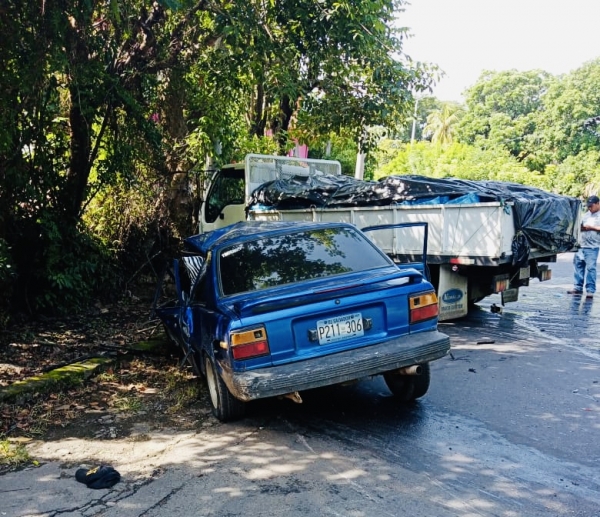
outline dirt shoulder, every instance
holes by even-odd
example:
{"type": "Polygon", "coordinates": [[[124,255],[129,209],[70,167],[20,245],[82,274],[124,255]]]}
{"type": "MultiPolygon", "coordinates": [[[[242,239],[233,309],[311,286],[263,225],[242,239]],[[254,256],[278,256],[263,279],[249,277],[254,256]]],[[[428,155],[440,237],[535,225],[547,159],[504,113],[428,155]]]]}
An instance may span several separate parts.
{"type": "MultiPolygon", "coordinates": [[[[21,444],[31,440],[58,440],[66,437],[110,440],[129,436],[133,428],[143,422],[150,430],[172,427],[182,429],[195,427],[209,416],[209,412],[204,385],[188,368],[180,366],[181,357],[178,350],[166,340],[158,321],[150,318],[151,301],[147,298],[129,298],[113,305],[99,306],[75,316],[26,323],[0,333],[0,389],[73,363],[100,356],[111,359],[105,366],[86,379],[40,392],[34,392],[23,400],[0,403],[0,442],[21,444]],[[155,343],[151,350],[141,351],[134,346],[149,341],[155,343]]],[[[23,460],[12,459],[0,451],[0,473],[23,464],[23,460]]]]}

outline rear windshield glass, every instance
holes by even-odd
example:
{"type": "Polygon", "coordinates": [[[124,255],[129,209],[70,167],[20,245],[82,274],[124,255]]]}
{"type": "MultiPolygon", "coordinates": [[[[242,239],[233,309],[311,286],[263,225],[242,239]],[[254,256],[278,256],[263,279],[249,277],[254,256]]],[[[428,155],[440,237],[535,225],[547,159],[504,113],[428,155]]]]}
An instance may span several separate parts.
{"type": "Polygon", "coordinates": [[[230,295],[313,279],[326,277],[390,265],[389,260],[366,240],[362,235],[350,228],[329,228],[320,230],[297,232],[283,235],[271,236],[225,248],[221,251],[219,263],[223,295],[230,295]]]}

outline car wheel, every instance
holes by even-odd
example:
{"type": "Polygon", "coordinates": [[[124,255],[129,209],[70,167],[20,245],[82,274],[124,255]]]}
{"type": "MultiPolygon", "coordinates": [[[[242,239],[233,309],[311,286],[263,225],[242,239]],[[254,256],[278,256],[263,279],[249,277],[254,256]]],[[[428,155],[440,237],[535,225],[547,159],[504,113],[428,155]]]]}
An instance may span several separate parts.
{"type": "Polygon", "coordinates": [[[240,418],[244,415],[246,406],[245,403],[233,397],[217,372],[214,362],[210,357],[206,356],[205,358],[206,380],[210,396],[211,403],[214,416],[223,422],[231,421],[240,418]]]}
{"type": "Polygon", "coordinates": [[[388,387],[394,396],[404,402],[411,402],[425,395],[429,389],[430,381],[430,367],[429,362],[421,365],[421,375],[403,375],[392,372],[384,373],[384,379],[388,387]]]}

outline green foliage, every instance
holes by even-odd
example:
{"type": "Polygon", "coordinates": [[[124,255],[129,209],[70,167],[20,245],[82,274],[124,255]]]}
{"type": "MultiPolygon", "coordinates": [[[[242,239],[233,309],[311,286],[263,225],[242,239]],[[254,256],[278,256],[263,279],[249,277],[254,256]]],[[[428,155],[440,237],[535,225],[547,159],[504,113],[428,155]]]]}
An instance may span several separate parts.
{"type": "Polygon", "coordinates": [[[24,444],[14,442],[4,439],[0,439],[0,466],[4,467],[13,468],[22,467],[26,465],[30,465],[39,466],[38,462],[32,460],[24,444]]]}
{"type": "MultiPolygon", "coordinates": [[[[331,133],[328,138],[322,138],[317,140],[312,143],[309,150],[309,154],[311,158],[336,160],[340,162],[343,174],[354,177],[355,173],[358,149],[358,145],[357,141],[353,139],[350,133],[339,135],[331,133]]],[[[368,180],[373,178],[377,162],[377,156],[374,152],[370,152],[365,156],[364,173],[364,179],[368,180]]],[[[371,133],[376,137],[377,133],[374,129],[371,133]]]]}
{"type": "Polygon", "coordinates": [[[68,230],[60,227],[57,221],[47,218],[39,225],[42,254],[38,259],[42,268],[38,270],[30,271],[31,279],[27,284],[27,292],[30,298],[27,302],[33,304],[33,309],[47,313],[65,314],[71,312],[76,307],[88,307],[97,296],[114,296],[118,286],[118,277],[115,265],[104,247],[84,231],[77,229],[68,230]]]}
{"type": "Polygon", "coordinates": [[[427,119],[431,113],[442,109],[445,104],[434,97],[428,96],[423,97],[418,97],[414,98],[413,111],[411,116],[408,120],[400,119],[396,127],[390,129],[389,134],[390,138],[404,142],[417,141],[425,139],[423,131],[427,123],[427,119]],[[413,126],[414,128],[414,136],[413,133],[413,126]]]}
{"type": "Polygon", "coordinates": [[[595,120],[600,108],[600,60],[595,60],[564,76],[554,77],[538,70],[526,72],[509,71],[501,72],[484,72],[478,82],[467,92],[467,112],[458,127],[458,139],[487,150],[492,147],[506,149],[527,168],[548,175],[547,181],[555,191],[575,195],[582,194],[598,166],[597,153],[585,154],[600,149],[600,135],[595,120]]]}
{"type": "Polygon", "coordinates": [[[536,157],[535,148],[529,144],[534,142],[539,113],[542,108],[544,95],[554,80],[549,74],[539,70],[524,72],[511,70],[500,72],[486,71],[482,73],[477,83],[468,90],[466,96],[467,110],[457,129],[458,140],[484,148],[499,147],[506,149],[516,158],[532,169],[544,170],[536,157]]]}
{"type": "MultiPolygon", "coordinates": [[[[246,113],[256,134],[263,135],[270,130],[276,134],[293,129],[302,142],[308,142],[320,135],[350,130],[356,143],[362,138],[364,128],[377,125],[391,126],[409,114],[413,105],[411,91],[425,91],[432,82],[431,69],[402,59],[402,37],[407,29],[398,29],[394,23],[395,12],[403,5],[404,1],[380,0],[357,2],[286,0],[279,3],[235,2],[229,11],[228,28],[221,47],[229,54],[221,74],[226,82],[219,82],[227,88],[227,81],[234,78],[226,72],[236,67],[235,79],[245,90],[246,113]]],[[[373,143],[364,139],[363,148],[373,143]]]]}
{"type": "Polygon", "coordinates": [[[427,117],[427,122],[423,131],[424,137],[437,144],[444,145],[450,144],[455,140],[456,127],[464,113],[461,106],[456,103],[444,103],[440,109],[431,111],[427,117]]]}
{"type": "Polygon", "coordinates": [[[128,289],[133,281],[145,274],[151,276],[155,274],[154,267],[161,250],[170,250],[174,245],[174,237],[177,233],[165,207],[161,200],[170,187],[166,180],[150,182],[140,171],[138,177],[120,180],[113,186],[103,189],[88,206],[83,218],[87,230],[101,242],[103,251],[119,266],[119,274],[113,283],[117,282],[121,291],[128,289]]]}
{"type": "MultiPolygon", "coordinates": [[[[437,178],[450,177],[473,180],[490,180],[514,182],[549,189],[550,185],[544,176],[530,171],[519,163],[505,151],[500,149],[483,150],[466,144],[454,143],[444,148],[428,142],[419,142],[412,145],[403,145],[395,151],[395,156],[375,172],[376,179],[391,175],[420,175],[437,178]]],[[[385,143],[388,148],[391,144],[385,143]]]]}
{"type": "Polygon", "coordinates": [[[505,149],[531,171],[539,171],[547,187],[559,193],[583,197],[585,193],[597,191],[597,173],[600,162],[600,134],[596,117],[600,111],[600,59],[590,62],[569,74],[557,78],[538,70],[526,72],[509,71],[501,72],[484,72],[478,82],[467,92],[467,111],[458,128],[459,141],[469,143],[483,149],[505,149]]]}
{"type": "Polygon", "coordinates": [[[575,70],[571,73],[561,77],[551,85],[543,99],[543,111],[539,113],[538,132],[535,143],[542,153],[548,158],[548,162],[561,162],[570,156],[576,156],[583,151],[596,150],[600,148],[600,136],[597,130],[597,123],[590,126],[587,122],[600,113],[600,59],[596,59],[575,70]]]}
{"type": "Polygon", "coordinates": [[[246,133],[247,134],[240,134],[235,145],[235,150],[231,150],[229,159],[224,162],[227,163],[233,163],[243,161],[246,155],[250,153],[259,154],[278,154],[279,146],[276,140],[271,137],[263,137],[255,135],[251,135],[246,133]]]}
{"type": "Polygon", "coordinates": [[[575,197],[585,197],[600,192],[600,151],[584,151],[575,156],[569,156],[561,163],[554,165],[550,165],[546,167],[546,175],[554,190],[559,193],[575,197]]]}

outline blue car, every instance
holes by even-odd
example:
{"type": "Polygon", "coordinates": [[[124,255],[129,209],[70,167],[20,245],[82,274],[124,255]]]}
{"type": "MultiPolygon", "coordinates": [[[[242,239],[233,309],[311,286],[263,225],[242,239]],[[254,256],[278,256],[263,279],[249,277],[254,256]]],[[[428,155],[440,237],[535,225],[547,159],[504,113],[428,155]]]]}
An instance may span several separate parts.
{"type": "Polygon", "coordinates": [[[393,395],[407,402],[423,396],[429,388],[430,376],[429,363],[446,355],[450,348],[449,338],[437,330],[438,301],[431,283],[426,279],[424,263],[396,264],[369,239],[366,233],[347,223],[285,222],[259,222],[247,221],[185,239],[183,255],[173,263],[171,274],[160,281],[154,308],[171,340],[183,349],[184,356],[198,374],[206,377],[214,415],[223,422],[243,417],[248,401],[283,395],[300,402],[302,391],[382,374],[393,395]]]}

